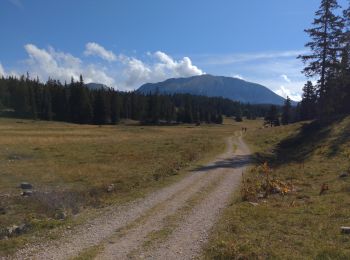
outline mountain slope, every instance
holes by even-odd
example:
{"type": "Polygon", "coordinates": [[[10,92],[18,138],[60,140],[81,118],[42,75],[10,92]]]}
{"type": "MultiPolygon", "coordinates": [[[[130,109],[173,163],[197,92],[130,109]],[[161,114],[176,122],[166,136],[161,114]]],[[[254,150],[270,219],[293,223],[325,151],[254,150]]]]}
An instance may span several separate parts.
{"type": "Polygon", "coordinates": [[[89,83],[85,85],[87,86],[86,87],[90,89],[91,90],[107,89],[108,89],[108,86],[104,85],[105,84],[95,83],[89,83]]]}
{"type": "Polygon", "coordinates": [[[163,82],[157,83],[149,83],[142,86],[137,90],[140,92],[146,94],[153,93],[157,91],[160,93],[172,94],[177,93],[186,93],[196,95],[202,95],[212,97],[222,97],[245,103],[258,104],[272,104],[281,105],[284,103],[284,99],[269,89],[261,85],[234,78],[208,75],[201,75],[188,78],[169,79],[163,82]]]}

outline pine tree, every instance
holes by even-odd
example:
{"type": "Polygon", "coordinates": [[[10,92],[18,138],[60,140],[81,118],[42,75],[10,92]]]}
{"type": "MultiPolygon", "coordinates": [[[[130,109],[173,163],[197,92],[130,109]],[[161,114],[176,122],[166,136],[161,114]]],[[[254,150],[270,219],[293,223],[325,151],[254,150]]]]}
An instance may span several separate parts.
{"type": "Polygon", "coordinates": [[[41,109],[42,113],[42,118],[45,120],[52,120],[53,115],[52,114],[52,102],[50,90],[48,86],[45,86],[43,92],[42,101],[42,105],[41,109]]]}
{"type": "Polygon", "coordinates": [[[341,103],[342,105],[342,112],[350,113],[350,101],[349,103],[350,97],[350,0],[348,6],[348,7],[343,13],[344,18],[345,22],[345,30],[343,40],[343,49],[341,65],[341,70],[340,81],[342,85],[342,94],[343,99],[341,103]]]}
{"type": "Polygon", "coordinates": [[[309,34],[311,41],[304,46],[308,47],[311,51],[311,54],[300,56],[300,57],[306,65],[303,71],[306,76],[310,77],[319,76],[319,82],[318,91],[319,95],[320,111],[328,114],[333,109],[329,107],[328,95],[330,86],[327,82],[331,82],[335,77],[338,66],[338,59],[340,55],[341,47],[341,41],[343,34],[344,23],[342,18],[336,14],[337,9],[340,8],[336,0],[322,0],[319,10],[316,13],[316,17],[313,23],[314,27],[310,29],[304,30],[309,34]]]}
{"type": "Polygon", "coordinates": [[[119,123],[120,119],[120,109],[121,101],[119,96],[117,92],[113,91],[111,95],[111,122],[112,124],[116,124],[119,123]]]}
{"type": "Polygon", "coordinates": [[[240,109],[238,109],[238,110],[235,117],[235,121],[238,122],[242,122],[243,120],[242,114],[242,110],[240,109]]]}
{"type": "Polygon", "coordinates": [[[275,126],[279,126],[280,124],[279,118],[279,114],[276,106],[274,105],[272,105],[267,113],[267,115],[265,117],[265,125],[275,126]]]}
{"type": "Polygon", "coordinates": [[[88,89],[85,87],[84,82],[82,76],[80,76],[80,81],[76,83],[72,82],[70,89],[71,94],[70,97],[70,101],[69,103],[71,111],[71,118],[73,123],[87,124],[92,122],[93,114],[93,108],[91,102],[91,97],[90,97],[88,89]]]}
{"type": "Polygon", "coordinates": [[[291,100],[288,96],[284,104],[283,109],[281,121],[283,125],[289,125],[287,124],[291,123],[292,113],[292,109],[291,100]]]}
{"type": "Polygon", "coordinates": [[[308,81],[305,85],[303,89],[303,95],[300,107],[300,119],[303,120],[310,120],[315,118],[316,114],[316,105],[317,97],[316,90],[311,81],[308,81]]]}
{"type": "Polygon", "coordinates": [[[105,96],[105,91],[101,90],[97,90],[94,94],[94,104],[93,108],[94,110],[93,116],[94,114],[94,124],[101,125],[108,123],[109,119],[108,121],[109,108],[107,106],[107,100],[105,96]]]}

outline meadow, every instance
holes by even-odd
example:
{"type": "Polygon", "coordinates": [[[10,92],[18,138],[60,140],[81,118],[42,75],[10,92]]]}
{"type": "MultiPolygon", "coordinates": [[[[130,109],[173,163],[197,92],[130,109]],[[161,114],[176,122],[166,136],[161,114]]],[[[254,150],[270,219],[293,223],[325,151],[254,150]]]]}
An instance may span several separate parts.
{"type": "MultiPolygon", "coordinates": [[[[307,122],[273,128],[263,129],[248,132],[245,138],[254,153],[256,166],[267,162],[270,168],[270,178],[284,182],[292,186],[293,190],[284,194],[273,194],[250,201],[241,199],[246,184],[242,184],[241,191],[236,193],[232,199],[232,204],[224,213],[215,229],[207,246],[204,258],[209,259],[350,259],[350,236],[341,232],[341,227],[350,225],[350,133],[350,118],[341,118],[327,125],[307,122]]],[[[264,174],[255,168],[245,173],[245,178],[250,180],[250,185],[260,185],[254,182],[258,174],[264,174]]]]}
{"type": "MultiPolygon", "coordinates": [[[[9,119],[0,119],[0,207],[2,211],[0,215],[0,231],[2,238],[0,242],[0,254],[12,253],[24,244],[44,237],[53,239],[60,234],[58,230],[78,224],[110,205],[118,205],[144,196],[153,191],[180,179],[192,168],[204,163],[225,150],[225,137],[234,136],[234,132],[241,129],[242,124],[226,118],[224,125],[208,125],[196,126],[190,125],[168,126],[142,126],[135,123],[127,123],[116,126],[103,126],[79,125],[64,123],[9,119]],[[25,224],[26,228],[22,235],[7,236],[6,229],[11,226],[25,224]],[[33,196],[23,197],[19,186],[23,181],[33,185],[33,196]]],[[[261,122],[249,121],[244,124],[251,128],[259,126],[261,122]]]]}

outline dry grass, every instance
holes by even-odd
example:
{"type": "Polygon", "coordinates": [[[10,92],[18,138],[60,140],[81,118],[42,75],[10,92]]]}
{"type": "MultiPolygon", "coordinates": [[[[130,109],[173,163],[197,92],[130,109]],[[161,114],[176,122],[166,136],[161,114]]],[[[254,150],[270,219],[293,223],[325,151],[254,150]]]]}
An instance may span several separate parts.
{"type": "MultiPolygon", "coordinates": [[[[187,125],[168,127],[159,127],[131,125],[109,126],[85,126],[61,123],[4,119],[0,119],[0,208],[4,208],[6,213],[0,216],[0,227],[4,228],[16,224],[27,223],[30,228],[29,234],[0,241],[0,255],[10,253],[27,242],[33,240],[32,235],[39,237],[49,229],[54,229],[58,226],[65,225],[73,225],[77,220],[69,216],[66,221],[55,220],[57,214],[64,212],[71,216],[81,212],[79,216],[84,215],[91,209],[113,204],[123,203],[143,196],[149,192],[168,184],[181,178],[189,167],[195,167],[224,150],[225,146],[224,138],[233,135],[235,131],[241,129],[242,125],[226,118],[224,126],[204,125],[197,127],[187,125]],[[23,181],[32,183],[35,190],[34,196],[27,198],[21,197],[18,185],[23,181]],[[110,193],[106,192],[109,184],[115,184],[115,190],[110,193]]],[[[251,121],[242,123],[250,128],[255,128],[258,122],[251,121]]]]}
{"type": "Polygon", "coordinates": [[[321,126],[314,124],[304,126],[300,124],[270,129],[262,129],[248,133],[246,138],[256,153],[257,163],[268,160],[273,170],[271,176],[287,183],[292,183],[297,190],[286,195],[278,194],[259,199],[257,204],[242,201],[239,194],[236,195],[231,206],[226,210],[211,239],[206,251],[205,258],[212,259],[350,259],[350,235],[341,234],[340,226],[350,226],[350,177],[344,178],[338,177],[341,173],[349,171],[350,163],[350,118],[345,118],[327,126],[321,126]],[[330,189],[320,196],[321,187],[326,184],[330,189]]]}

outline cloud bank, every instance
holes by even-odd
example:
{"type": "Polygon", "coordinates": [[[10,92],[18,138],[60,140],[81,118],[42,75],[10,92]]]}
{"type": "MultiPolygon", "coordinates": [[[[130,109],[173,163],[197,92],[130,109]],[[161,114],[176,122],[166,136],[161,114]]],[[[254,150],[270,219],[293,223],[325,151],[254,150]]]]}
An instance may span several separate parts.
{"type": "Polygon", "coordinates": [[[301,95],[297,93],[293,92],[289,89],[284,86],[281,86],[280,88],[275,91],[275,93],[285,98],[289,97],[291,99],[295,101],[300,101],[301,99],[301,95]]]}
{"type": "Polygon", "coordinates": [[[41,80],[45,80],[50,77],[62,81],[70,81],[71,79],[78,80],[80,75],[83,75],[86,82],[99,82],[114,87],[115,81],[112,77],[108,75],[108,71],[103,67],[97,66],[93,64],[86,64],[80,59],[68,53],[60,52],[51,47],[47,49],[41,49],[31,43],[24,46],[29,57],[26,61],[29,73],[34,77],[38,76],[41,80]]]}
{"type": "Polygon", "coordinates": [[[187,77],[204,74],[204,72],[196,66],[192,64],[190,57],[185,57],[179,60],[175,60],[170,56],[163,52],[158,51],[154,53],[148,53],[148,55],[151,59],[153,61],[147,64],[139,59],[133,57],[129,57],[121,55],[120,58],[121,61],[124,66],[123,74],[125,79],[126,86],[140,85],[146,82],[150,82],[152,83],[162,81],[170,78],[187,77]]]}
{"type": "Polygon", "coordinates": [[[86,48],[84,54],[87,56],[97,56],[107,61],[113,62],[111,61],[116,61],[117,58],[115,54],[111,51],[106,50],[105,48],[98,44],[94,42],[90,42],[86,44],[86,48]]]}
{"type": "Polygon", "coordinates": [[[50,46],[46,48],[41,48],[33,44],[28,44],[24,46],[27,56],[23,66],[11,71],[0,64],[0,75],[20,75],[29,72],[32,78],[38,76],[42,81],[46,81],[49,77],[60,80],[70,82],[71,78],[77,81],[82,74],[86,83],[94,82],[104,84],[122,90],[133,90],[145,83],[159,82],[170,78],[187,77],[205,74],[203,67],[214,74],[231,76],[264,85],[283,97],[289,96],[292,100],[300,101],[302,89],[306,79],[300,72],[302,67],[301,61],[296,59],[296,55],[303,53],[305,51],[291,51],[228,55],[194,56],[196,66],[190,57],[175,58],[164,52],[158,51],[137,56],[116,53],[95,42],[88,42],[80,55],[74,55],[56,49],[50,46]]]}
{"type": "MultiPolygon", "coordinates": [[[[17,75],[26,73],[28,71],[33,78],[38,76],[42,81],[46,81],[49,77],[65,82],[70,82],[71,79],[78,80],[82,74],[86,83],[95,82],[104,84],[122,90],[133,90],[148,82],[159,82],[174,77],[186,77],[204,74],[204,72],[192,63],[191,59],[187,56],[177,60],[165,53],[160,51],[153,53],[148,53],[145,60],[135,57],[129,56],[122,54],[118,55],[95,42],[88,42],[80,58],[65,52],[59,51],[50,46],[46,48],[40,48],[33,44],[26,44],[24,48],[28,57],[24,62],[25,66],[23,68],[16,71],[17,75]],[[91,56],[99,58],[99,60],[91,59],[91,56]]],[[[0,63],[0,74],[7,75],[4,69],[0,63]]]]}

